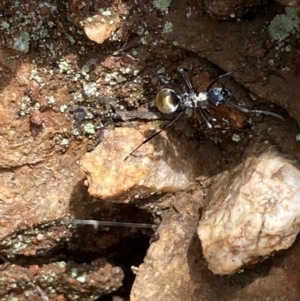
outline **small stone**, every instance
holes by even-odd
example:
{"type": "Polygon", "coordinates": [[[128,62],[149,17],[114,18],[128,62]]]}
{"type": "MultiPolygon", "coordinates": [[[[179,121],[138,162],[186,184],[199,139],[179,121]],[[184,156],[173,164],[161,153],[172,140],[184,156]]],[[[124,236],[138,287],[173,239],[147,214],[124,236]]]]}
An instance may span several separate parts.
{"type": "Polygon", "coordinates": [[[86,282],[85,281],[85,277],[84,276],[80,276],[76,278],[76,280],[82,283],[86,282]]]}
{"type": "Polygon", "coordinates": [[[30,265],[29,267],[29,271],[32,276],[34,276],[38,274],[40,269],[39,270],[39,266],[37,265],[30,265]]]}
{"type": "Polygon", "coordinates": [[[100,22],[102,21],[97,19],[99,18],[95,18],[90,22],[84,22],[84,28],[83,28],[85,33],[88,37],[91,40],[99,44],[101,44],[111,36],[121,25],[121,20],[118,15],[116,17],[110,20],[114,22],[110,22],[107,19],[106,22],[100,22]]]}
{"type": "Polygon", "coordinates": [[[31,124],[38,126],[41,126],[45,120],[44,116],[42,115],[44,114],[39,111],[39,110],[36,109],[32,112],[30,120],[31,124]]]}
{"type": "Polygon", "coordinates": [[[41,233],[39,233],[36,237],[36,238],[38,241],[42,241],[44,239],[44,235],[41,233]]]}

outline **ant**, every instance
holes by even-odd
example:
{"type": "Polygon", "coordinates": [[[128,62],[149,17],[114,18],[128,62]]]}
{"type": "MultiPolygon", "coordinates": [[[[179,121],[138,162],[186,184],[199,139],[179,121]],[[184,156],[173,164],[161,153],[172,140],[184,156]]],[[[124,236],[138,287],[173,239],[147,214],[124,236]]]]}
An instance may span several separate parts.
{"type": "Polygon", "coordinates": [[[172,121],[168,123],[162,128],[146,139],[134,149],[133,149],[125,159],[126,160],[137,150],[143,145],[168,128],[178,120],[184,113],[187,108],[199,109],[200,113],[208,128],[212,128],[212,123],[218,121],[211,114],[208,109],[208,105],[217,106],[227,103],[245,113],[255,113],[273,116],[284,121],[284,119],[281,115],[268,111],[264,110],[248,109],[231,102],[232,92],[226,88],[220,87],[213,87],[216,82],[221,78],[229,76],[238,71],[245,68],[246,64],[239,69],[231,71],[219,76],[212,81],[204,92],[199,92],[195,91],[191,82],[188,77],[186,69],[180,68],[179,70],[184,80],[186,86],[177,84],[173,82],[168,81],[130,55],[123,52],[123,55],[138,63],[160,81],[161,84],[171,86],[181,91],[178,94],[174,89],[166,88],[162,88],[156,95],[154,103],[159,111],[164,114],[170,114],[176,111],[180,112],[172,121]]]}

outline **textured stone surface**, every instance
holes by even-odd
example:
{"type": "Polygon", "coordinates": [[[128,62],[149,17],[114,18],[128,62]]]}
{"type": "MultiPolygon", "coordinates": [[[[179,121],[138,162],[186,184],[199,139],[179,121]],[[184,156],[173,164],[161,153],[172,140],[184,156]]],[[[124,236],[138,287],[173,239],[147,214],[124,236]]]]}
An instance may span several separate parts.
{"type": "Polygon", "coordinates": [[[145,197],[157,192],[174,192],[188,188],[192,171],[193,156],[189,156],[184,165],[182,164],[184,149],[177,140],[171,143],[162,137],[164,133],[145,144],[126,160],[125,159],[135,147],[139,145],[145,138],[140,132],[132,128],[127,128],[117,128],[113,131],[105,131],[103,140],[99,146],[92,152],[85,155],[81,161],[80,166],[87,175],[89,186],[89,193],[102,199],[123,202],[128,202],[139,197],[145,197]],[[183,148],[177,153],[179,147],[183,148]],[[157,142],[156,147],[152,144],[157,142]]]}
{"type": "Polygon", "coordinates": [[[275,251],[289,248],[294,241],[299,231],[300,223],[300,172],[293,163],[271,149],[267,149],[264,153],[258,155],[254,152],[249,151],[249,156],[246,161],[239,166],[232,172],[219,178],[213,187],[210,202],[204,212],[198,227],[198,232],[202,245],[204,255],[209,264],[209,269],[216,274],[233,274],[246,265],[252,264],[275,251]]]}
{"type": "MultiPolygon", "coordinates": [[[[1,154],[0,163],[1,255],[11,261],[10,278],[11,285],[4,278],[3,300],[12,299],[38,301],[40,297],[23,290],[34,275],[28,274],[28,283],[23,282],[22,271],[28,273],[29,266],[38,265],[42,275],[51,275],[58,261],[71,261],[86,262],[88,266],[78,265],[88,271],[92,260],[91,251],[99,256],[98,250],[125,236],[118,230],[103,236],[93,230],[81,240],[74,232],[75,243],[68,243],[73,233],[64,227],[44,227],[44,219],[49,222],[65,216],[81,218],[142,222],[140,214],[131,211],[124,214],[125,205],[108,203],[110,215],[103,215],[104,209],[99,207],[99,201],[95,198],[89,202],[82,181],[83,176],[76,163],[86,151],[86,138],[93,138],[83,130],[86,123],[93,123],[96,130],[111,117],[110,101],[114,100],[125,114],[145,109],[159,88],[153,86],[140,67],[110,55],[124,50],[173,81],[182,80],[176,69],[188,59],[191,81],[203,92],[213,77],[237,69],[246,62],[248,67],[232,76],[249,89],[246,94],[230,79],[224,83],[234,94],[235,102],[250,108],[270,109],[286,116],[286,123],[270,117],[253,116],[251,130],[239,130],[242,140],[234,145],[220,135],[215,139],[210,134],[194,136],[200,142],[195,154],[205,162],[198,171],[203,180],[225,169],[239,158],[239,149],[247,145],[246,136],[269,140],[284,150],[299,158],[299,143],[294,138],[299,132],[299,126],[278,108],[270,108],[265,99],[286,109],[291,116],[300,121],[299,90],[299,46],[297,32],[293,33],[280,45],[271,39],[266,27],[278,14],[283,14],[285,9],[272,0],[261,10],[252,10],[240,21],[219,22],[210,17],[221,18],[225,8],[242,1],[216,2],[208,15],[202,1],[171,0],[167,14],[156,8],[153,1],[146,3],[139,1],[93,1],[71,0],[66,2],[13,1],[1,7],[0,46],[0,118],[1,154]],[[111,32],[113,18],[103,16],[109,33],[102,47],[85,37],[82,21],[92,21],[104,11],[120,17],[122,24],[115,32],[111,32]],[[26,53],[12,50],[16,40],[25,33],[30,37],[26,53]],[[80,105],[93,113],[79,119],[72,113],[80,105]],[[100,97],[86,98],[85,87],[95,87],[100,97]],[[203,148],[203,142],[209,135],[217,143],[203,148]],[[216,65],[206,68],[199,57],[205,58],[216,65]],[[130,15],[119,8],[127,4],[130,15]],[[36,116],[34,109],[39,108],[42,116],[36,116]],[[48,98],[53,97],[56,102],[49,105],[48,98]],[[251,101],[248,95],[250,90],[254,94],[251,101]],[[112,205],[123,207],[116,211],[112,205]],[[46,117],[43,122],[35,117],[46,117]],[[99,111],[94,115],[93,108],[99,111]],[[203,78],[203,70],[207,77],[203,78]]],[[[180,300],[184,299],[217,301],[258,300],[299,300],[299,243],[249,270],[230,277],[216,277],[208,269],[199,251],[199,238],[194,237],[193,252],[183,244],[189,240],[172,239],[172,230],[180,227],[169,227],[169,235],[163,235],[161,255],[175,242],[176,246],[165,258],[156,254],[157,270],[150,269],[144,283],[140,282],[141,296],[146,295],[148,286],[156,277],[161,299],[180,300]],[[173,255],[180,253],[183,258],[178,259],[184,280],[178,280],[178,266],[168,267],[173,255]],[[183,245],[187,255],[181,250],[175,251],[183,245]],[[168,288],[163,281],[168,275],[168,288]],[[166,276],[165,270],[173,272],[166,276]]],[[[69,288],[64,286],[66,293],[55,295],[55,287],[41,285],[52,301],[74,300],[72,280],[69,288]]],[[[165,137],[178,128],[178,122],[152,143],[167,143],[165,137]]],[[[78,293],[78,300],[87,300],[95,298],[94,294],[87,296],[88,285],[78,293]]],[[[128,255],[128,245],[115,252],[127,261],[136,256],[128,255]]],[[[177,133],[191,138],[186,119],[177,133]]],[[[180,158],[176,169],[191,168],[184,158],[180,158]]],[[[138,255],[143,256],[139,240],[129,244],[138,248],[138,255]]],[[[187,236],[195,229],[186,222],[184,231],[187,236]]],[[[236,116],[229,110],[222,116],[217,115],[218,119],[236,116]]],[[[278,1],[285,5],[296,5],[294,1],[278,1]]],[[[196,149],[187,141],[190,153],[196,149]]],[[[154,196],[155,205],[160,202],[160,196],[154,196]]],[[[141,148],[136,157],[145,155],[141,148]]],[[[179,219],[179,215],[174,214],[174,220],[179,219]]]]}
{"type": "Polygon", "coordinates": [[[131,301],[170,300],[176,301],[185,300],[191,300],[191,292],[195,286],[189,275],[188,251],[197,226],[198,212],[201,202],[201,198],[200,194],[192,196],[184,193],[184,195],[175,199],[176,207],[180,212],[179,214],[173,211],[166,215],[158,230],[159,239],[151,244],[143,264],[139,266],[137,274],[131,293],[131,301]]]}
{"type": "Polygon", "coordinates": [[[157,231],[160,236],[159,240],[152,243],[145,258],[144,263],[139,266],[131,294],[131,300],[148,301],[153,300],[176,301],[220,301],[287,300],[299,300],[300,296],[299,266],[298,261],[300,250],[299,239],[291,248],[276,255],[250,269],[245,269],[245,271],[231,276],[221,277],[215,275],[208,270],[206,262],[199,250],[201,249],[200,242],[195,232],[197,225],[199,202],[202,198],[198,195],[189,195],[185,193],[180,193],[173,197],[173,203],[178,212],[171,209],[163,218],[161,225],[157,231]]]}
{"type": "MultiPolygon", "coordinates": [[[[59,300],[57,296],[66,300],[77,299],[79,295],[82,300],[97,300],[98,297],[116,290],[121,286],[124,276],[122,268],[111,265],[108,261],[103,258],[99,258],[89,265],[85,265],[71,262],[67,263],[62,261],[55,263],[46,264],[42,266],[36,265],[32,265],[29,267],[23,267],[16,265],[10,265],[6,267],[5,271],[0,271],[0,275],[1,279],[0,284],[0,296],[1,300],[11,300],[9,292],[18,286],[19,292],[23,291],[25,296],[30,296],[30,300],[41,300],[34,284],[37,283],[43,289],[45,294],[49,299],[42,300],[59,300]],[[68,294],[67,298],[64,297],[68,294]]],[[[25,300],[16,298],[13,300],[25,300]]]]}
{"type": "Polygon", "coordinates": [[[111,24],[108,19],[104,22],[101,21],[102,16],[98,16],[98,18],[94,18],[93,22],[91,23],[87,21],[85,22],[84,27],[84,31],[88,38],[95,42],[99,44],[103,43],[106,40],[111,36],[113,32],[121,26],[121,21],[119,17],[117,16],[113,19],[111,20],[111,24]]]}
{"type": "Polygon", "coordinates": [[[240,18],[248,12],[253,12],[256,8],[266,4],[266,1],[256,0],[237,0],[223,1],[205,0],[203,2],[205,10],[211,17],[219,19],[229,19],[240,18]]]}

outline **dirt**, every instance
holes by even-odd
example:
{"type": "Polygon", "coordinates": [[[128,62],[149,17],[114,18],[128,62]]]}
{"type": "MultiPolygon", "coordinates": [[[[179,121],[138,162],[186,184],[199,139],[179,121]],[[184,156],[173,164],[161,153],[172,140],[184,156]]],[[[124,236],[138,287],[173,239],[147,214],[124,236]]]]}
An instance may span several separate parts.
{"type": "MultiPolygon", "coordinates": [[[[157,196],[132,204],[116,204],[88,196],[84,173],[78,168],[78,162],[86,152],[93,150],[100,143],[104,130],[120,126],[138,127],[139,123],[149,122],[155,109],[150,104],[159,89],[157,79],[144,71],[140,64],[122,56],[122,51],[128,52],[144,65],[163,74],[168,79],[182,83],[177,67],[188,68],[191,81],[197,91],[205,91],[212,79],[222,74],[246,66],[220,82],[233,92],[234,101],[245,107],[272,111],[283,116],[285,121],[269,116],[245,114],[229,106],[211,108],[221,127],[209,130],[197,112],[191,118],[186,115],[169,129],[171,140],[185,136],[198,145],[203,168],[197,179],[203,180],[237,164],[247,147],[256,141],[267,141],[291,159],[300,161],[299,143],[296,138],[299,133],[300,109],[298,98],[300,94],[299,75],[299,32],[295,31],[286,39],[278,43],[268,35],[267,26],[276,15],[285,13],[284,7],[275,2],[255,1],[255,6],[243,10],[240,1],[231,1],[228,9],[236,11],[235,15],[224,13],[225,7],[216,8],[208,1],[172,1],[166,11],[158,7],[159,1],[140,3],[133,1],[51,1],[42,3],[38,1],[23,2],[4,0],[0,5],[0,95],[1,99],[0,110],[0,172],[1,231],[0,244],[4,280],[0,284],[0,300],[47,300],[36,290],[39,285],[51,300],[128,300],[134,277],[130,266],[139,266],[143,261],[153,232],[125,228],[103,227],[96,230],[89,226],[74,228],[70,222],[73,218],[132,222],[159,223],[163,214],[174,207],[164,200],[170,196],[157,196]],[[73,267],[90,276],[90,283],[97,282],[97,286],[78,286],[72,273],[73,267]],[[60,269],[60,261],[67,263],[67,269],[60,269]],[[54,271],[57,276],[51,282],[48,277],[54,271]],[[120,118],[119,112],[126,112],[126,118],[120,118]],[[117,280],[107,279],[113,272],[117,280]],[[101,22],[107,25],[98,31],[101,22]],[[101,18],[92,19],[95,14],[101,18]]],[[[299,300],[299,271],[297,260],[299,245],[298,239],[292,248],[273,257],[242,274],[221,278],[206,271],[204,289],[193,293],[193,300],[299,300]]],[[[190,257],[190,266],[204,273],[205,262],[190,257]]],[[[190,250],[200,243],[192,238],[190,250]]]]}

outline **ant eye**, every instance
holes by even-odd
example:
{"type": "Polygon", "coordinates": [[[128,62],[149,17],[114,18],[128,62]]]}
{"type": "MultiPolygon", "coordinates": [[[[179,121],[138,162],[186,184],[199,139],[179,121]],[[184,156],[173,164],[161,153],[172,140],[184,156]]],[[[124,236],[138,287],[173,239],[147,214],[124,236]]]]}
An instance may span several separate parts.
{"type": "Polygon", "coordinates": [[[178,108],[180,104],[180,100],[174,90],[166,88],[164,88],[157,93],[155,100],[155,104],[158,109],[161,113],[168,114],[175,112],[178,108]]]}

